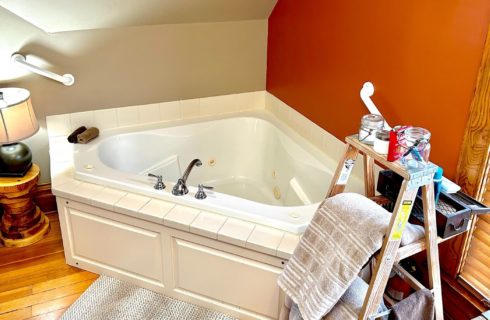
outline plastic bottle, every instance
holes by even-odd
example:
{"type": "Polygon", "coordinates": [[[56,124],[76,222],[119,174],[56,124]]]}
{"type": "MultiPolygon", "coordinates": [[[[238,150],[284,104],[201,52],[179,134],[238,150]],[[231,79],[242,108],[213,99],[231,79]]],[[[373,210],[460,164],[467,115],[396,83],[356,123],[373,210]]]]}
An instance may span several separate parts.
{"type": "Polygon", "coordinates": [[[434,179],[433,177],[434,185],[434,198],[435,204],[437,204],[441,190],[441,187],[443,175],[443,169],[440,167],[438,167],[438,168],[434,174],[434,179]]]}

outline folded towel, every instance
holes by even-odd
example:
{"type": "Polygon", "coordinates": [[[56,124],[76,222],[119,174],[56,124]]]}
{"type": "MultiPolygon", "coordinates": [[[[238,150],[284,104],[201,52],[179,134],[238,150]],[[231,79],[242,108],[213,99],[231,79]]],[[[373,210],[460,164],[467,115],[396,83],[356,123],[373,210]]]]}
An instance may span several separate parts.
{"type": "MultiPolygon", "coordinates": [[[[368,289],[368,284],[358,276],[356,278],[329,313],[321,319],[326,320],[357,320],[363,305],[364,299],[368,289]]],[[[297,305],[293,304],[290,311],[289,320],[303,320],[300,313],[297,305]]],[[[378,310],[380,312],[387,310],[386,305],[382,302],[378,310]]]]}
{"type": "MultiPolygon", "coordinates": [[[[290,259],[278,279],[278,284],[291,299],[297,304],[301,314],[305,320],[317,320],[329,312],[356,278],[362,267],[369,259],[382,245],[383,237],[390,222],[391,214],[380,206],[362,195],[350,193],[341,193],[324,201],[318,209],[290,259]]],[[[411,237],[410,232],[404,232],[403,237],[411,237]]]]}
{"type": "Polygon", "coordinates": [[[83,132],[87,130],[88,129],[84,126],[81,126],[72,132],[67,138],[68,142],[73,143],[77,143],[78,141],[77,136],[83,132]]]}
{"type": "Polygon", "coordinates": [[[405,246],[410,244],[418,240],[419,240],[425,236],[425,230],[423,226],[409,223],[408,222],[403,233],[401,241],[401,246],[405,246]]]}
{"type": "Polygon", "coordinates": [[[90,128],[83,132],[77,136],[78,143],[85,144],[96,138],[99,134],[99,130],[98,129],[94,127],[90,127],[90,128]]]}
{"type": "Polygon", "coordinates": [[[403,300],[393,305],[390,315],[389,319],[398,320],[432,320],[434,317],[434,298],[430,290],[424,288],[417,291],[409,296],[403,300]]]}

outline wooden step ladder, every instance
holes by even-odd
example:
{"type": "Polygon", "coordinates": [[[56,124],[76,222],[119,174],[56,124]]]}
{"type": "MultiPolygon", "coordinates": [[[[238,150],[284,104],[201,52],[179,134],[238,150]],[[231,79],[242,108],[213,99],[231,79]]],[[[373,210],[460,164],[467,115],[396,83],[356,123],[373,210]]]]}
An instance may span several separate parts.
{"type": "Polygon", "coordinates": [[[408,170],[397,162],[388,162],[384,156],[376,153],[371,146],[361,143],[355,135],[346,138],[346,148],[345,153],[338,165],[328,192],[327,197],[333,196],[344,191],[346,184],[359,153],[364,154],[364,169],[365,193],[367,197],[374,197],[375,193],[374,186],[374,165],[375,161],[385,168],[392,170],[404,178],[389,226],[387,230],[380,253],[376,260],[376,264],[362,308],[359,319],[374,319],[381,301],[391,271],[393,270],[402,276],[410,285],[418,290],[424,286],[397,264],[400,260],[427,249],[427,254],[430,289],[434,296],[435,314],[435,320],[443,319],[443,312],[438,250],[438,244],[439,240],[437,234],[433,177],[437,167],[430,163],[422,168],[408,170]],[[399,249],[402,235],[414,203],[419,187],[422,187],[422,196],[425,227],[425,243],[422,241],[399,249]]]}

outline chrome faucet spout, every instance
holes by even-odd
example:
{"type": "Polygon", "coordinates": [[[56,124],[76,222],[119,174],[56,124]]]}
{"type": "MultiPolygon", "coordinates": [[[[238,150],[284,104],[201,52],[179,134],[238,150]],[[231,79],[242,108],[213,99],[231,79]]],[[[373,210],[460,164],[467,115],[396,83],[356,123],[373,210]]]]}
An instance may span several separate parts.
{"type": "Polygon", "coordinates": [[[202,164],[201,160],[199,159],[195,159],[190,162],[183,175],[177,182],[173,188],[172,190],[172,194],[178,196],[184,195],[188,193],[188,189],[186,183],[186,182],[191,171],[194,167],[195,166],[201,166],[202,164]]]}
{"type": "Polygon", "coordinates": [[[190,173],[194,166],[196,166],[198,167],[202,165],[202,163],[200,159],[195,159],[191,161],[185,171],[181,179],[185,181],[184,182],[185,184],[187,180],[190,173]]]}

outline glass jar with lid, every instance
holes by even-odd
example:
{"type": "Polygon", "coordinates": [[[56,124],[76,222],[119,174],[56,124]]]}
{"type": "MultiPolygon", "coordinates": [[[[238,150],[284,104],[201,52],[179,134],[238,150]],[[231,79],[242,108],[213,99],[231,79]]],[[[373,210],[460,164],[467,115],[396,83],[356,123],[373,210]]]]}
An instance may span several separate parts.
{"type": "Polygon", "coordinates": [[[402,140],[401,139],[400,144],[403,149],[403,154],[401,160],[403,164],[409,167],[417,167],[428,162],[431,148],[430,142],[431,134],[427,129],[419,127],[412,127],[405,130],[402,140]]]}
{"type": "Polygon", "coordinates": [[[384,125],[384,119],[381,115],[373,114],[367,114],[362,117],[358,137],[359,141],[365,144],[373,145],[375,137],[377,131],[382,129],[384,125]]]}

